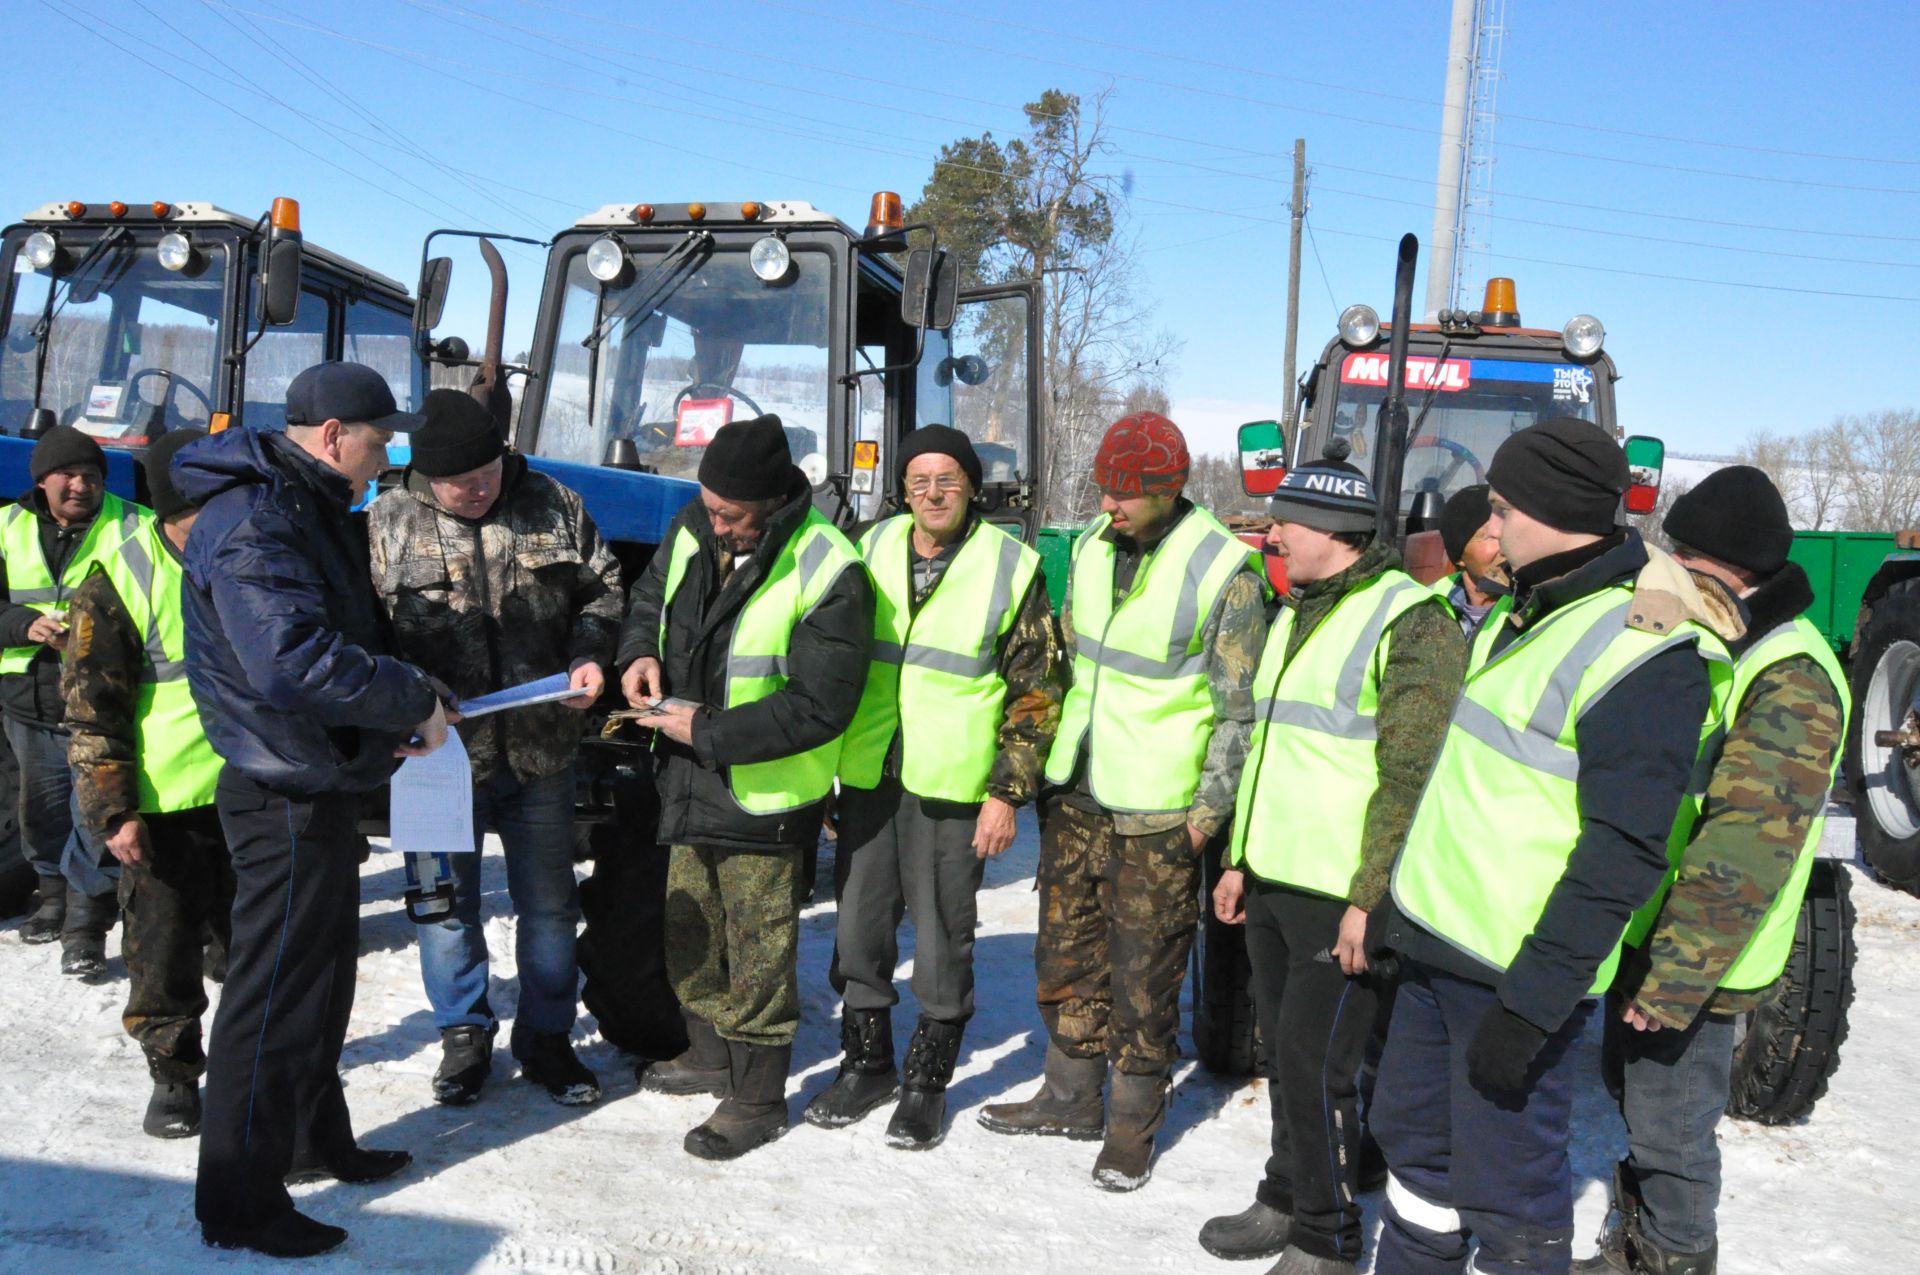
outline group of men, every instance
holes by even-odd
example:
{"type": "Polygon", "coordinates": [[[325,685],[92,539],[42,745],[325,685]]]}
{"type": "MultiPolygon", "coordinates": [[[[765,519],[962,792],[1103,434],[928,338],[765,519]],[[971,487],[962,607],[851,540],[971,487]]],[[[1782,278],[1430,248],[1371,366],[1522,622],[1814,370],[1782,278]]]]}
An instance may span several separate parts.
{"type": "MultiPolygon", "coordinates": [[[[1275,598],[1260,555],[1185,494],[1188,448],[1171,420],[1137,412],[1108,429],[1091,468],[1102,513],[1079,537],[1057,622],[1035,552],[983,512],[981,462],[963,432],[931,424],[894,448],[903,510],[848,538],[823,517],[773,415],[723,426],[701,456],[698,490],[630,590],[576,494],[525,465],[472,396],[436,390],[412,418],[371,368],[329,362],[288,386],[286,433],[167,434],[145,458],[152,514],[103,494],[104,457],[85,434],[55,429],[34,451],[35,490],[0,516],[7,589],[0,699],[23,772],[22,825],[43,890],[26,937],[64,942],[64,969],[98,978],[112,916],[126,916],[127,1019],[155,1078],[148,1133],[202,1136],[197,1215],[209,1243],[291,1256],[328,1250],[346,1235],[295,1210],[287,1181],[385,1179],[410,1157],[357,1146],[337,1073],[355,986],[362,807],[397,765],[459,732],[473,771],[474,833],[502,839],[520,975],[510,1050],[525,1076],[563,1104],[594,1102],[601,1089],[569,1043],[578,1005],[572,770],[585,710],[615,681],[653,755],[668,864],[664,946],[689,1048],[639,1065],[642,1090],[720,1099],[684,1145],[707,1160],[740,1157],[787,1130],[804,853],[832,827],[842,1065],[803,1115],[839,1129],[891,1102],[890,1146],[934,1148],[974,997],[975,895],[1026,803],[1039,813],[1037,1005],[1048,1038],[1039,1092],[980,1112],[987,1130],[1099,1141],[1093,1182],[1115,1192],[1145,1185],[1165,1113],[1206,855],[1220,856],[1213,913],[1245,928],[1271,1112],[1271,1152],[1249,1208],[1205,1222],[1199,1243],[1219,1258],[1276,1258],[1279,1275],[1338,1275],[1358,1260],[1363,1133],[1376,1138],[1389,1168],[1380,1272],[1567,1271],[1573,1260],[1568,1142],[1576,1037],[1604,995],[1608,1076],[1631,1133],[1602,1250],[1579,1269],[1698,1275],[1715,1267],[1716,1145],[1737,1013],[1761,1000],[1783,967],[1847,708],[1843,677],[1811,625],[1784,504],[1758,470],[1722,470],[1673,506],[1667,555],[1619,523],[1626,463],[1598,426],[1566,418],[1515,433],[1441,519],[1453,577],[1428,587],[1406,575],[1368,479],[1336,448],[1284,476],[1264,542],[1291,586],[1275,598]],[[563,671],[575,697],[460,723],[460,698],[563,671]],[[896,1062],[898,926],[912,915],[917,1022],[896,1062]],[[411,464],[361,525],[353,518],[396,428],[411,431],[411,464]],[[225,983],[207,1051],[199,1043],[206,947],[225,952],[225,983]],[[1358,1079],[1383,1036],[1375,1087],[1363,1103],[1358,1079]]],[[[476,856],[457,856],[449,915],[421,928],[421,968],[443,1047],[433,1098],[458,1105],[481,1097],[495,1032],[476,856]]]]}

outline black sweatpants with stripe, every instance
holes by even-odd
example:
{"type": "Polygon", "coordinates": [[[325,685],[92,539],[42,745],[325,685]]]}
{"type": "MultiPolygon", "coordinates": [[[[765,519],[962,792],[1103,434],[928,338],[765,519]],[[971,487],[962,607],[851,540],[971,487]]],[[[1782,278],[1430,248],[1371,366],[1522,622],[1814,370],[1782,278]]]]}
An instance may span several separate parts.
{"type": "Polygon", "coordinates": [[[353,1135],[338,1069],[355,991],[359,905],[357,831],[362,798],[345,793],[294,799],[263,787],[228,767],[219,782],[215,802],[232,856],[235,884],[229,968],[210,1036],[195,1211],[203,1227],[234,1228],[261,1225],[293,1206],[282,1180],[294,1163],[324,1162],[352,1147],[353,1135]]]}
{"type": "Polygon", "coordinates": [[[1271,1111],[1270,1155],[1256,1198],[1295,1217],[1292,1242],[1313,1255],[1357,1260],[1361,1251],[1360,1211],[1356,1190],[1361,1125],[1356,1081],[1376,1014],[1378,996],[1369,977],[1348,978],[1331,953],[1347,903],[1250,878],[1245,903],[1246,942],[1252,968],[1251,985],[1266,1065],[1271,1111]]]}

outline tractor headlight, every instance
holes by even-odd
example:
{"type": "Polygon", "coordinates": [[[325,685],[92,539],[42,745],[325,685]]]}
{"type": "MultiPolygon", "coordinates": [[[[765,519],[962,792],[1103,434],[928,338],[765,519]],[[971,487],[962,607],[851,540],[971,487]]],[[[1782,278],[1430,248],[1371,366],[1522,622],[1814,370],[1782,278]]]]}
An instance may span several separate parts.
{"type": "Polygon", "coordinates": [[[1351,346],[1366,346],[1376,340],[1380,331],[1380,323],[1376,311],[1366,304],[1354,304],[1342,311],[1338,321],[1339,333],[1342,339],[1351,346]]]}
{"type": "Polygon", "coordinates": [[[192,261],[193,247],[187,235],[180,232],[169,232],[159,239],[156,250],[156,255],[160,265],[168,271],[178,272],[187,268],[192,261]]]}
{"type": "Polygon", "coordinates": [[[589,273],[596,279],[604,284],[611,284],[620,278],[627,268],[627,258],[623,244],[616,237],[606,236],[595,241],[586,251],[586,262],[589,273]]]}
{"type": "Polygon", "coordinates": [[[1601,351],[1605,335],[1604,328],[1598,319],[1590,315],[1581,314],[1568,321],[1563,330],[1563,345],[1569,355],[1581,359],[1589,358],[1601,351]]]}
{"type": "Polygon", "coordinates": [[[53,264],[58,254],[58,242],[51,233],[44,231],[36,231],[28,236],[24,245],[24,254],[29,265],[36,271],[48,270],[53,264]]]}
{"type": "Polygon", "coordinates": [[[780,282],[786,278],[792,267],[790,251],[784,241],[776,236],[769,235],[756,241],[750,249],[750,264],[755,275],[763,281],[770,284],[780,282]]]}

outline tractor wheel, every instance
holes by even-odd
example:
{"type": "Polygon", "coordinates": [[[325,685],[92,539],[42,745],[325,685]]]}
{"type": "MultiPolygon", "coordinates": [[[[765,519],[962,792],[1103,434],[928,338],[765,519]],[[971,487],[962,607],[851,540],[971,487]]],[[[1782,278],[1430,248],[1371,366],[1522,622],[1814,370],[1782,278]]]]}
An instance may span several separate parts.
{"type": "Polygon", "coordinates": [[[1894,887],[1910,893],[1920,893],[1920,769],[1910,764],[1906,750],[1873,742],[1877,732],[1903,729],[1913,717],[1915,701],[1920,695],[1920,579],[1895,585],[1873,607],[1852,658],[1853,722],[1846,739],[1846,781],[1863,856],[1876,875],[1894,887]]]}
{"type": "Polygon", "coordinates": [[[0,920],[27,913],[39,878],[25,858],[16,816],[18,774],[13,755],[4,739],[0,739],[0,920]]]}
{"type": "Polygon", "coordinates": [[[1848,1013],[1854,992],[1854,909],[1850,897],[1850,879],[1843,864],[1824,859],[1815,863],[1799,916],[1792,948],[1777,997],[1746,1016],[1744,1037],[1735,1048],[1727,1113],[1735,1117],[1773,1126],[1806,1117],[1826,1091],[1848,1032],[1848,1013]]]}
{"type": "Polygon", "coordinates": [[[1201,1062],[1212,1073],[1224,1076],[1251,1076],[1257,1068],[1256,1027],[1250,985],[1251,969],[1242,926],[1222,924],[1213,914],[1210,894],[1220,875],[1219,856],[1210,849],[1205,854],[1206,868],[1202,875],[1201,919],[1193,948],[1192,1033],[1201,1062]]]}
{"type": "Polygon", "coordinates": [[[668,849],[654,842],[659,810],[650,775],[629,775],[614,790],[615,819],[592,826],[593,870],[579,890],[584,927],[577,943],[577,959],[583,977],[582,1004],[596,1018],[602,1038],[622,1049],[653,1061],[676,1056],[687,1048],[684,1021],[666,973],[663,937],[668,849]]]}

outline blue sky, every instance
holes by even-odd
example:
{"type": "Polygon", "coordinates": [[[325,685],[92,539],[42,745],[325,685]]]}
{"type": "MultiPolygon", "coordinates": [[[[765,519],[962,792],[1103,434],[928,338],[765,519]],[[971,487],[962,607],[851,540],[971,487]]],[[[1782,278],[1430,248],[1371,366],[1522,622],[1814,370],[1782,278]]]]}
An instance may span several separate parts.
{"type": "MultiPolygon", "coordinates": [[[[1020,105],[1049,86],[1089,95],[1111,88],[1112,169],[1131,174],[1132,220],[1156,323],[1183,341],[1168,388],[1199,450],[1224,450],[1231,423],[1280,410],[1290,146],[1304,136],[1313,173],[1299,358],[1311,361],[1347,302],[1389,303],[1393,239],[1411,229],[1428,237],[1446,48],[1447,0],[1371,4],[1033,3],[898,0],[882,7],[809,0],[661,0],[642,6],[597,0],[387,0],[374,4],[233,0],[8,0],[11,153],[0,173],[0,213],[9,218],[51,199],[203,199],[250,212],[285,194],[301,199],[306,237],[411,283],[426,231],[468,225],[545,238],[603,202],[804,198],[858,224],[873,189],[917,193],[941,142],[989,129],[1002,138],[1021,129],[1020,105]]],[[[1489,241],[1494,272],[1515,275],[1524,320],[1548,328],[1583,310],[1602,318],[1619,369],[1622,422],[1683,452],[1728,452],[1753,431],[1799,432],[1841,413],[1920,405],[1904,337],[1920,318],[1920,149],[1911,127],[1920,6],[1509,2],[1489,241]]],[[[532,257],[515,256],[512,342],[524,340],[538,277],[532,257]]]]}

